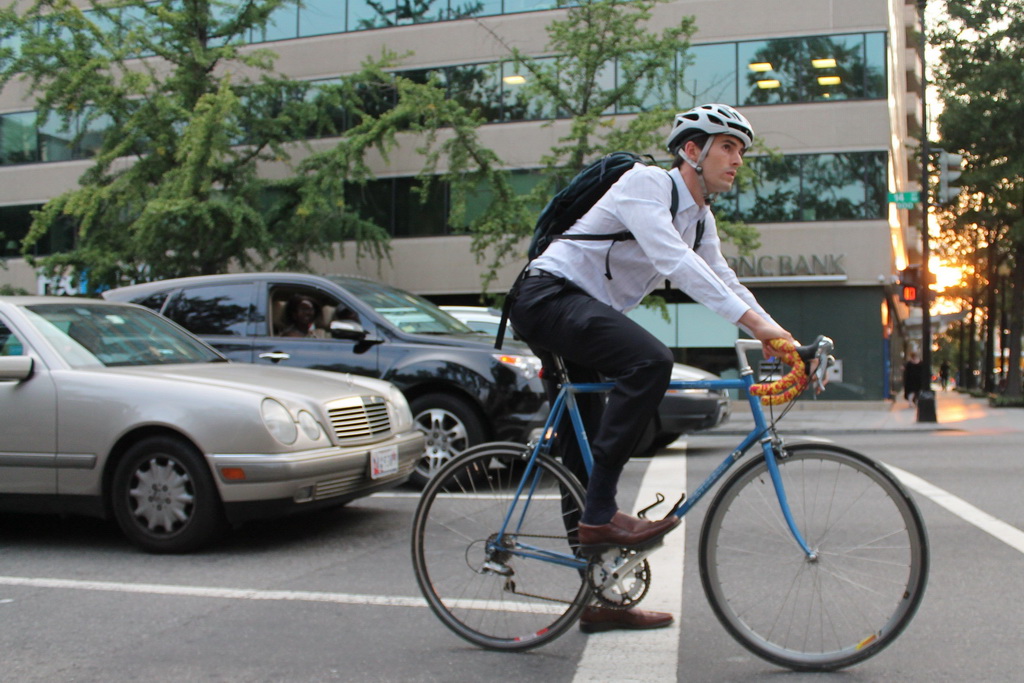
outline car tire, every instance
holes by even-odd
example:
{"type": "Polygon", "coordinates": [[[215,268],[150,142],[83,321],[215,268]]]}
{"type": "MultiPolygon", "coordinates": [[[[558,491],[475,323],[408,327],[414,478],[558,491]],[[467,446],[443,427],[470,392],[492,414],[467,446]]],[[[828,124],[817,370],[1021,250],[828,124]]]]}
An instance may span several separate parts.
{"type": "Polygon", "coordinates": [[[135,544],[152,553],[184,553],[196,550],[208,544],[228,528],[222,503],[206,462],[196,449],[181,439],[165,436],[156,436],[141,440],[129,448],[115,469],[111,492],[111,506],[116,520],[125,536],[135,544]]]}
{"type": "Polygon", "coordinates": [[[426,437],[424,453],[410,477],[410,482],[421,488],[446,463],[467,449],[485,441],[486,431],[483,421],[476,410],[468,401],[449,394],[431,393],[414,398],[410,403],[416,426],[426,437]]]}

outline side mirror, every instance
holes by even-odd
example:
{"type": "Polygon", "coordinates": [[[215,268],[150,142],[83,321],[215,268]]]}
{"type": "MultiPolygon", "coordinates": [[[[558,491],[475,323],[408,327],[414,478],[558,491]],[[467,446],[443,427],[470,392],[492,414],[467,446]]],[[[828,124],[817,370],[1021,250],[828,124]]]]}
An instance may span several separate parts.
{"type": "Polygon", "coordinates": [[[339,339],[361,340],[365,339],[368,333],[359,322],[344,320],[335,320],[330,322],[330,334],[332,338],[339,339]]]}
{"type": "Polygon", "coordinates": [[[23,355],[21,356],[6,356],[0,357],[0,381],[22,381],[28,378],[32,375],[34,367],[34,361],[32,357],[23,355]]]}

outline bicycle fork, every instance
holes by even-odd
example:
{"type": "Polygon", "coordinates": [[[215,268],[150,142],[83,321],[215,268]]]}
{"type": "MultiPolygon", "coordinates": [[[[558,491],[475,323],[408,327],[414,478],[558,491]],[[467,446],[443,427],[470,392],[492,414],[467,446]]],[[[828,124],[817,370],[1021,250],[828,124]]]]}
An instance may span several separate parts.
{"type": "Polygon", "coordinates": [[[812,563],[818,561],[818,555],[809,545],[800,531],[794,519],[783,482],[781,473],[778,463],[778,459],[784,451],[782,446],[781,438],[766,436],[762,443],[767,466],[780,507],[782,514],[790,532],[796,542],[805,554],[808,561],[812,563]]]}

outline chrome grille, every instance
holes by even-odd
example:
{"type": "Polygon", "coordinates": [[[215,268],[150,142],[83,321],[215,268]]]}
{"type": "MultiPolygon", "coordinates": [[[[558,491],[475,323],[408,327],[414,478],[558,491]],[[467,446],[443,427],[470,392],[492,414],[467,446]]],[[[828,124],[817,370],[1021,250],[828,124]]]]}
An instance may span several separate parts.
{"type": "Polygon", "coordinates": [[[327,406],[328,416],[334,433],[339,441],[344,442],[360,441],[390,432],[390,421],[386,401],[380,396],[364,396],[332,402],[327,406]]]}

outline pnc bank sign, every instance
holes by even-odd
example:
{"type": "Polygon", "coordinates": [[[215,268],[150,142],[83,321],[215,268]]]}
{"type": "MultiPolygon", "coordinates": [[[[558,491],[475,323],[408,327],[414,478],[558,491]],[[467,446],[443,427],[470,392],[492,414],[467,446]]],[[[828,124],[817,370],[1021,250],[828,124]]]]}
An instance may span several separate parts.
{"type": "Polygon", "coordinates": [[[840,281],[848,278],[843,264],[844,254],[784,255],[762,255],[727,257],[728,264],[741,280],[772,281],[840,281]]]}

